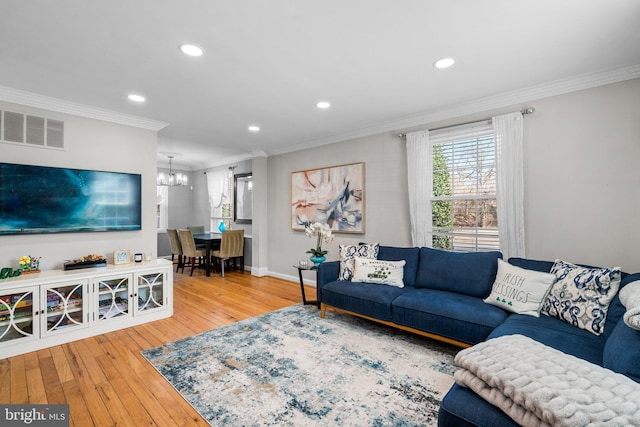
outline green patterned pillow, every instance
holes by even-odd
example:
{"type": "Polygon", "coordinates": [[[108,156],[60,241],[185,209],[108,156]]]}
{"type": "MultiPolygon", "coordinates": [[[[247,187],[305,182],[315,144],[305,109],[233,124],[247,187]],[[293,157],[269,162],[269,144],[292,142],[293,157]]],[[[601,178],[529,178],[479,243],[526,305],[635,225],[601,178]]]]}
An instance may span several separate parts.
{"type": "Polygon", "coordinates": [[[621,278],[621,267],[607,268],[590,268],[582,267],[560,260],[556,260],[550,272],[556,276],[556,281],[550,290],[542,306],[541,313],[564,321],[572,325],[588,331],[599,336],[604,330],[605,322],[609,305],[619,289],[621,278]]]}
{"type": "Polygon", "coordinates": [[[354,273],[351,281],[390,285],[402,288],[404,287],[403,277],[404,273],[404,267],[407,261],[393,261],[375,260],[364,258],[354,258],[354,273]]]}

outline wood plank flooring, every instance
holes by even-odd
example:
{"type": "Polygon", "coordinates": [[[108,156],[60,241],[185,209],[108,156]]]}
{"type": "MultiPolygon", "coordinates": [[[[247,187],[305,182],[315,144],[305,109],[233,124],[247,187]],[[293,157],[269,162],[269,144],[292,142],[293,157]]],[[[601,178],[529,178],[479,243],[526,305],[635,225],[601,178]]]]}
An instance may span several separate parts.
{"type": "MultiPolygon", "coordinates": [[[[300,284],[269,277],[254,277],[249,273],[227,272],[224,279],[214,273],[208,278],[200,271],[195,271],[193,278],[186,274],[174,273],[174,317],[6,359],[0,359],[0,402],[40,404],[68,403],[70,407],[70,426],[204,426],[208,425],[198,414],[141,355],[140,351],[301,302],[300,284]]],[[[315,288],[306,287],[306,295],[315,300],[315,288]]]]}

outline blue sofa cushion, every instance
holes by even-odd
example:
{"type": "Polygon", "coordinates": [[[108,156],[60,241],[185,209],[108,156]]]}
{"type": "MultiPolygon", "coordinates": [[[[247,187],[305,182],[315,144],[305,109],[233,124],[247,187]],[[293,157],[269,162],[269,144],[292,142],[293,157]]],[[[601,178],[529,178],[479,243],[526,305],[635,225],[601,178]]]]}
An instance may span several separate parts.
{"type": "Polygon", "coordinates": [[[422,247],[420,251],[420,258],[415,288],[428,288],[438,290],[448,291],[480,298],[484,298],[489,295],[497,273],[497,259],[502,259],[502,255],[499,251],[483,252],[454,252],[422,247]]]}
{"type": "Polygon", "coordinates": [[[397,297],[414,288],[410,287],[401,288],[390,286],[367,283],[344,281],[334,281],[323,286],[322,293],[322,302],[328,305],[385,321],[391,321],[391,302],[397,297]]]}
{"type": "Polygon", "coordinates": [[[537,318],[530,316],[518,314],[512,314],[488,336],[487,340],[501,336],[518,334],[526,336],[555,349],[578,357],[602,366],[603,349],[606,341],[603,336],[597,336],[587,331],[573,326],[563,321],[543,315],[537,318]]]}
{"type": "Polygon", "coordinates": [[[378,259],[380,260],[395,261],[405,260],[406,262],[404,269],[404,276],[403,280],[405,285],[410,286],[414,286],[419,262],[419,248],[415,247],[409,248],[385,246],[379,246],[378,259]]]}
{"type": "Polygon", "coordinates": [[[392,319],[394,323],[414,328],[470,344],[476,344],[486,339],[493,329],[504,321],[509,314],[500,308],[487,304],[482,300],[477,298],[444,291],[425,289],[415,289],[396,298],[392,304],[392,319]]]}
{"type": "Polygon", "coordinates": [[[531,270],[549,273],[554,263],[553,261],[544,261],[513,257],[508,259],[509,263],[518,267],[526,269],[531,270]]]}
{"type": "Polygon", "coordinates": [[[438,416],[438,426],[473,427],[481,426],[502,427],[519,427],[516,423],[500,409],[490,404],[471,390],[465,387],[454,384],[447,394],[446,394],[441,403],[438,416]]]}
{"type": "Polygon", "coordinates": [[[603,353],[603,365],[604,367],[627,376],[637,382],[640,382],[640,331],[630,328],[621,320],[613,330],[605,345],[603,353]]]}

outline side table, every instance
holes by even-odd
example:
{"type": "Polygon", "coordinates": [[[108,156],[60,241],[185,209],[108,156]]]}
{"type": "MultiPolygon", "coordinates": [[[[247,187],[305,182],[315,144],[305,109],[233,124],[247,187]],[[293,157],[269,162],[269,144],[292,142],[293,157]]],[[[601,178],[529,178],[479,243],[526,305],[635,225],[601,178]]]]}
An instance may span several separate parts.
{"type": "Polygon", "coordinates": [[[318,270],[312,264],[307,266],[303,266],[298,264],[292,266],[298,269],[300,286],[301,288],[302,300],[304,305],[317,305],[319,308],[319,302],[315,300],[307,300],[306,298],[303,279],[302,272],[305,270],[314,270],[312,271],[318,270]]]}

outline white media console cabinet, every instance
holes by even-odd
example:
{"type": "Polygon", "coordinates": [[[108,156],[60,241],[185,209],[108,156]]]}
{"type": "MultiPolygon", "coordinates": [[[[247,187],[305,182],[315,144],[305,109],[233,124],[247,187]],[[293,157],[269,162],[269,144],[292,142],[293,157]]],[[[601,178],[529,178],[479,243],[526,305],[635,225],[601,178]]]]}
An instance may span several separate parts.
{"type": "Polygon", "coordinates": [[[0,359],[9,357],[172,316],[173,312],[173,265],[169,260],[159,259],[146,262],[67,271],[52,270],[0,280],[0,359]]]}

